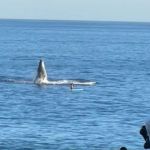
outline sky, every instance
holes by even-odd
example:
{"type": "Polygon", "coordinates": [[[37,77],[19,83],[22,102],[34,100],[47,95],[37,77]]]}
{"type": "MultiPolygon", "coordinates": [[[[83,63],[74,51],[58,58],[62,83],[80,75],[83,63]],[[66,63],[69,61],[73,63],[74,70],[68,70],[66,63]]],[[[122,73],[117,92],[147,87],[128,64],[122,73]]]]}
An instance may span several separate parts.
{"type": "Polygon", "coordinates": [[[5,19],[33,19],[54,20],[84,20],[105,21],[129,21],[146,22],[150,22],[150,0],[0,0],[0,18],[5,19]]]}

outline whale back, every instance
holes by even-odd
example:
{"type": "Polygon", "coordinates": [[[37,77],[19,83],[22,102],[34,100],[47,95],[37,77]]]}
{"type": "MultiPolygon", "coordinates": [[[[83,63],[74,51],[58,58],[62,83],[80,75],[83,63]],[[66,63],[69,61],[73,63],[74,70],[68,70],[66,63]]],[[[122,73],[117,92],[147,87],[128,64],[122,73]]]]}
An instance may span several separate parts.
{"type": "Polygon", "coordinates": [[[40,84],[47,82],[47,73],[45,67],[44,61],[42,60],[40,60],[37,71],[37,75],[35,81],[35,83],[40,84]]]}

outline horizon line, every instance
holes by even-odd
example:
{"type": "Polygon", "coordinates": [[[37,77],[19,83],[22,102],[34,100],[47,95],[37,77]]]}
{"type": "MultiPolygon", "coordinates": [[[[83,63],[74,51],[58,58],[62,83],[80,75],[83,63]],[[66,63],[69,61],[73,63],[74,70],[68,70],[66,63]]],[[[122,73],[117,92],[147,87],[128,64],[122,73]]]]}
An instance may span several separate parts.
{"type": "Polygon", "coordinates": [[[120,22],[125,23],[150,23],[150,21],[134,21],[120,20],[85,20],[71,19],[42,19],[38,18],[40,19],[30,18],[0,18],[0,20],[18,20],[19,22],[19,20],[34,21],[66,21],[70,22],[68,21],[72,22],[70,21],[74,22],[72,21],[77,22],[115,22],[113,23],[117,22],[115,23],[119,22],[122,23],[120,22]]]}

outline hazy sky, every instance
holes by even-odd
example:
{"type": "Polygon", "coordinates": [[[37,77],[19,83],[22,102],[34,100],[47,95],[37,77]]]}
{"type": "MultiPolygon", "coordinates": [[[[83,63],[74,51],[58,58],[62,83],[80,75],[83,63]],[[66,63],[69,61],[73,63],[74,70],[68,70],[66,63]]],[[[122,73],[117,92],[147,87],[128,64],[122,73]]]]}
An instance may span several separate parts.
{"type": "Polygon", "coordinates": [[[43,19],[64,20],[100,20],[121,21],[143,21],[150,22],[150,0],[0,0],[0,18],[6,18],[27,19],[43,19]]]}

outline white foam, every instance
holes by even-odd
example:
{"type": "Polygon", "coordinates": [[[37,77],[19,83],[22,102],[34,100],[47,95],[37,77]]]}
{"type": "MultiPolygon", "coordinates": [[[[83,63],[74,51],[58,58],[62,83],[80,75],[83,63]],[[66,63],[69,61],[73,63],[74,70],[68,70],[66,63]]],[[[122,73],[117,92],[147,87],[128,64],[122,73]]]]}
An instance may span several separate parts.
{"type": "Polygon", "coordinates": [[[55,81],[51,81],[43,82],[43,84],[47,84],[60,85],[67,85],[71,84],[78,85],[86,85],[84,86],[88,85],[86,86],[90,85],[88,86],[96,84],[96,82],[88,81],[84,81],[70,80],[57,80],[55,81]]]}

